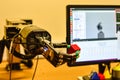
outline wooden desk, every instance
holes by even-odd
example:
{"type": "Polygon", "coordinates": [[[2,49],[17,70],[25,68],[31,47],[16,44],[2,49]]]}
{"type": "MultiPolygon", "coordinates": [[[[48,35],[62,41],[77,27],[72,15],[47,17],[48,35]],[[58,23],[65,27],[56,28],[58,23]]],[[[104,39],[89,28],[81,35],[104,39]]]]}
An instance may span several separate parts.
{"type": "MultiPolygon", "coordinates": [[[[97,65],[83,66],[73,67],[69,67],[65,64],[55,68],[55,67],[50,64],[46,59],[39,59],[38,65],[35,77],[34,76],[34,80],[77,80],[77,77],[80,76],[88,75],[92,70],[96,71],[98,70],[98,66],[97,65]]],[[[25,66],[21,65],[23,69],[22,71],[12,71],[12,80],[32,80],[33,73],[35,68],[36,62],[36,60],[33,60],[34,64],[33,68],[31,69],[26,68],[25,66]]],[[[6,63],[5,61],[1,63],[0,66],[0,80],[9,80],[9,71],[8,73],[5,69],[5,65],[6,67],[7,61],[6,63]]]]}

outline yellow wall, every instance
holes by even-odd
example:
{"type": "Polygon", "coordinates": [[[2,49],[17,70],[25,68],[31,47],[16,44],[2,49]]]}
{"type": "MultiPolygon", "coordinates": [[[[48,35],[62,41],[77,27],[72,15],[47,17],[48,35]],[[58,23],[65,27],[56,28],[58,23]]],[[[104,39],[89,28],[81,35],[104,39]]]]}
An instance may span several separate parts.
{"type": "Polygon", "coordinates": [[[0,33],[0,40],[2,37],[4,32],[3,29],[4,29],[3,27],[5,24],[5,19],[12,18],[12,19],[15,18],[28,18],[33,19],[33,23],[36,25],[49,31],[52,36],[52,41],[55,42],[61,42],[65,41],[66,33],[66,5],[71,4],[97,4],[118,5],[120,4],[120,0],[0,0],[0,28],[1,26],[0,33]]]}

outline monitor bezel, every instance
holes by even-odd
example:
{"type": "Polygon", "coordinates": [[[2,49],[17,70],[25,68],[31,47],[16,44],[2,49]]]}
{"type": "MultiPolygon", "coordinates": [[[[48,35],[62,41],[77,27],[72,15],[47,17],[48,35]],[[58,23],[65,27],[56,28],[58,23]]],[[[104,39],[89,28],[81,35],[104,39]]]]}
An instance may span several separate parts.
{"type": "MultiPolygon", "coordinates": [[[[120,8],[120,5],[67,5],[66,8],[66,40],[67,44],[71,44],[70,41],[70,37],[71,39],[70,34],[70,8],[120,8]]],[[[87,62],[89,61],[85,62],[81,62],[69,63],[68,61],[68,66],[80,66],[85,65],[98,64],[107,63],[116,62],[120,62],[120,60],[112,60],[106,61],[102,60],[104,61],[93,61],[87,62]]]]}

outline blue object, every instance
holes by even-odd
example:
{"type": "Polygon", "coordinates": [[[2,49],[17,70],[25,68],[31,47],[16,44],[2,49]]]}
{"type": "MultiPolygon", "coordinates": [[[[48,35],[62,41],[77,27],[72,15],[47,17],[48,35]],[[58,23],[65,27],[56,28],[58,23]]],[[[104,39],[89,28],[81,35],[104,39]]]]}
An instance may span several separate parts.
{"type": "Polygon", "coordinates": [[[90,78],[90,80],[100,80],[99,76],[98,76],[97,72],[93,72],[90,78]]]}

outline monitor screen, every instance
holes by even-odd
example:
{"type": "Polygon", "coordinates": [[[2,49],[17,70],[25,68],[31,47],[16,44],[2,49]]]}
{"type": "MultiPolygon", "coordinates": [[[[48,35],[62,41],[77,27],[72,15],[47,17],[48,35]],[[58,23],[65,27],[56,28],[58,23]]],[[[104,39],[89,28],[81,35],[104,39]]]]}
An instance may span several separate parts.
{"type": "Polygon", "coordinates": [[[67,36],[67,40],[66,38],[67,44],[77,44],[81,49],[80,56],[76,61],[75,63],[68,63],[69,66],[79,65],[96,64],[105,62],[120,61],[120,54],[118,54],[118,41],[116,36],[119,28],[120,26],[120,6],[114,5],[68,5],[66,9],[67,11],[67,30],[66,28],[67,36]]]}

